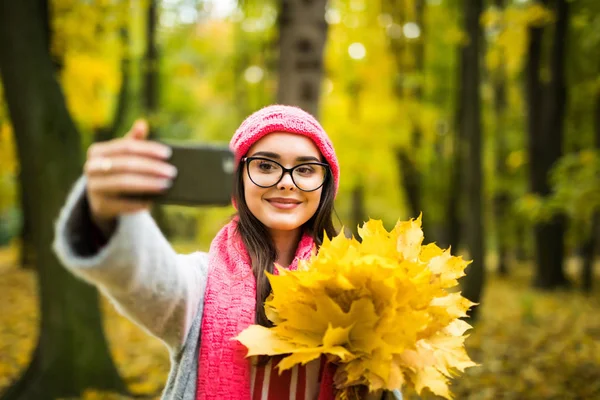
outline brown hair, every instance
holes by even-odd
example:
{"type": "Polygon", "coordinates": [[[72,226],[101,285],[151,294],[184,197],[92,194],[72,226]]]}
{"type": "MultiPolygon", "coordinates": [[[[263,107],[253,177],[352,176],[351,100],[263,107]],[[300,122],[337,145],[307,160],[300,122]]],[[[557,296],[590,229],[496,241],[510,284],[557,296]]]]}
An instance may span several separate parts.
{"type": "MultiPolygon", "coordinates": [[[[245,168],[244,163],[240,163],[234,180],[233,197],[238,210],[239,221],[237,227],[238,231],[251,259],[253,272],[256,279],[256,323],[266,327],[272,326],[265,313],[264,304],[271,291],[271,286],[265,272],[272,273],[277,256],[277,250],[267,229],[250,211],[245,200],[243,175],[245,168]]],[[[321,245],[325,234],[331,238],[337,234],[333,224],[332,216],[334,212],[334,186],[332,176],[328,173],[323,186],[319,205],[315,213],[303,226],[304,231],[312,236],[317,248],[321,245]]]]}

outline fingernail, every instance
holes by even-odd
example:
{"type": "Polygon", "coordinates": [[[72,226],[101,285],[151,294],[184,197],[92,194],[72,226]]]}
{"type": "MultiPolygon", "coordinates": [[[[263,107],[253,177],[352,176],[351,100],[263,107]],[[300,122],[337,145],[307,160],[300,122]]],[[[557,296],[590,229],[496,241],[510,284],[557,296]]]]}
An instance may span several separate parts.
{"type": "Polygon", "coordinates": [[[171,187],[173,183],[171,179],[168,179],[163,181],[162,185],[164,189],[167,189],[171,187]]]}
{"type": "Polygon", "coordinates": [[[176,177],[178,173],[177,167],[170,165],[165,169],[166,174],[172,178],[176,177]]]}
{"type": "Polygon", "coordinates": [[[143,122],[141,120],[137,120],[134,124],[134,131],[139,131],[143,129],[143,122]]]}
{"type": "Polygon", "coordinates": [[[167,146],[163,146],[163,150],[162,150],[164,159],[165,158],[168,159],[170,158],[172,154],[172,151],[171,147],[167,146]]]}

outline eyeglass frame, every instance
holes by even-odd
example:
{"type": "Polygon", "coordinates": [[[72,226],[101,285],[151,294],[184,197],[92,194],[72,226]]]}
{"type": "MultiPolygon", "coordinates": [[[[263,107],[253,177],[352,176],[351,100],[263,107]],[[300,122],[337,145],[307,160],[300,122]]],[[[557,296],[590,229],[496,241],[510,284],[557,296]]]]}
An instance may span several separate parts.
{"type": "Polygon", "coordinates": [[[278,162],[272,159],[258,156],[254,157],[244,157],[239,161],[246,166],[247,174],[252,183],[257,186],[261,188],[270,188],[275,186],[280,183],[286,173],[288,173],[295,187],[304,192],[313,192],[321,188],[322,188],[331,172],[329,164],[314,161],[302,163],[295,166],[291,168],[287,168],[278,162]],[[262,160],[275,163],[281,167],[282,171],[280,178],[272,185],[267,186],[263,186],[256,183],[252,178],[250,173],[249,162],[254,160],[262,160]],[[317,188],[310,190],[305,190],[299,187],[294,180],[293,171],[297,168],[306,165],[317,165],[321,166],[325,168],[325,175],[321,184],[317,188]]]}

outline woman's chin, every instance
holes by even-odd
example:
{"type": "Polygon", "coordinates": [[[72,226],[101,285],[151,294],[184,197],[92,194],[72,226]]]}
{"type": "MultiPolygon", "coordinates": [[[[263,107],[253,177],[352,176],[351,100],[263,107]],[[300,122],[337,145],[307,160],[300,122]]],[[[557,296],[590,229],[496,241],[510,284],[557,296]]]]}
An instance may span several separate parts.
{"type": "Polygon", "coordinates": [[[271,231],[293,231],[298,229],[307,221],[300,221],[297,217],[288,216],[288,218],[271,218],[267,221],[263,222],[266,227],[271,231]]]}

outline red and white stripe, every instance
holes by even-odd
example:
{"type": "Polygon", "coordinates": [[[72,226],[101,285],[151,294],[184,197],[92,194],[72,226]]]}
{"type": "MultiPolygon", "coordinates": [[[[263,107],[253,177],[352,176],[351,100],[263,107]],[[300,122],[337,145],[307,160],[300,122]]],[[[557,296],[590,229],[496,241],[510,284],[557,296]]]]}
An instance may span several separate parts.
{"type": "Polygon", "coordinates": [[[296,366],[289,370],[284,371],[279,375],[277,364],[283,357],[272,357],[265,366],[253,366],[251,370],[251,386],[252,400],[314,400],[318,399],[322,364],[322,360],[318,359],[310,362],[303,366],[296,366]]]}

